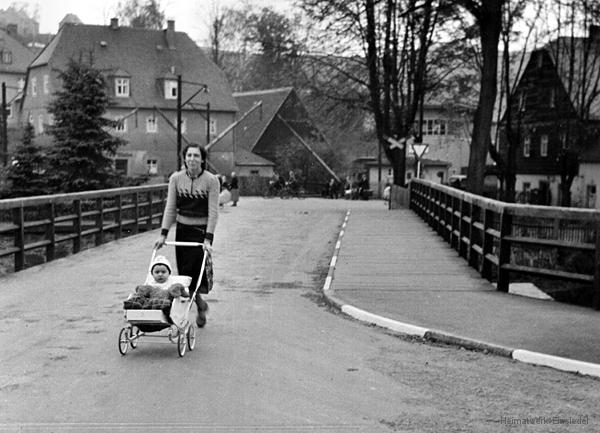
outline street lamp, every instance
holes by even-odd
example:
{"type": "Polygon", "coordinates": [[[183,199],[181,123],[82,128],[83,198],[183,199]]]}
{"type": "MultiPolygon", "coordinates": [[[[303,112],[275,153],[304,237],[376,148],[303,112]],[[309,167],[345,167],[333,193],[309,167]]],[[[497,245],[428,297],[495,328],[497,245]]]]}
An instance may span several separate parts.
{"type": "Polygon", "coordinates": [[[420,179],[421,165],[421,159],[424,154],[427,150],[429,145],[428,144],[420,143],[414,143],[414,141],[411,145],[413,151],[417,160],[417,170],[416,177],[420,179]]]}

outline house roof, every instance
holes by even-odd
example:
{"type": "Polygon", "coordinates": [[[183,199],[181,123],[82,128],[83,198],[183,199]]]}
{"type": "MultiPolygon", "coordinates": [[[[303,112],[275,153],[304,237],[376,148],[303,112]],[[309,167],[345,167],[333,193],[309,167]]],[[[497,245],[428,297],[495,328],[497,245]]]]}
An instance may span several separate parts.
{"type": "Polygon", "coordinates": [[[562,82],[565,90],[569,95],[575,109],[578,113],[582,113],[582,104],[589,104],[590,119],[600,120],[600,41],[596,38],[570,38],[562,37],[551,42],[545,47],[556,67],[557,73],[562,82]]]}
{"type": "Polygon", "coordinates": [[[34,58],[35,56],[28,48],[4,30],[0,29],[0,51],[3,51],[7,50],[11,52],[11,63],[0,62],[0,72],[9,73],[16,73],[25,74],[28,66],[34,58]]]}
{"type": "Polygon", "coordinates": [[[273,166],[276,164],[266,159],[243,148],[236,148],[235,153],[235,164],[239,166],[273,166]]]}
{"type": "Polygon", "coordinates": [[[293,91],[293,87],[280,88],[256,91],[242,92],[232,94],[239,108],[239,114],[242,115],[248,111],[255,103],[262,101],[262,107],[243,120],[235,127],[235,138],[236,146],[252,151],[265,131],[276,115],[283,104],[293,91]]]}
{"type": "Polygon", "coordinates": [[[169,73],[182,76],[183,84],[182,98],[184,102],[201,88],[200,84],[208,85],[208,92],[196,95],[192,102],[198,104],[210,103],[212,111],[237,111],[237,106],[228,83],[224,74],[184,32],[175,32],[174,27],[169,30],[155,30],[121,27],[64,23],[58,33],[32,63],[31,68],[48,65],[52,68],[64,69],[70,58],[76,59],[92,54],[94,66],[110,76],[117,72],[127,71],[131,76],[131,98],[114,98],[113,102],[118,107],[147,107],[176,108],[177,100],[165,100],[160,83],[169,73]],[[173,43],[174,49],[168,48],[173,43]]]}

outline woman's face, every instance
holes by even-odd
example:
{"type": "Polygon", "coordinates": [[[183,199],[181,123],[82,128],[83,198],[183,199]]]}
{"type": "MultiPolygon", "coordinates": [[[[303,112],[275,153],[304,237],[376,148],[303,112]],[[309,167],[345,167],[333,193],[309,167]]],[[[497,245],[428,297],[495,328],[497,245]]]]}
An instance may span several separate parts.
{"type": "Polygon", "coordinates": [[[199,148],[195,147],[190,147],[187,151],[185,155],[185,162],[188,169],[192,171],[200,171],[202,162],[203,162],[201,153],[199,148]]]}

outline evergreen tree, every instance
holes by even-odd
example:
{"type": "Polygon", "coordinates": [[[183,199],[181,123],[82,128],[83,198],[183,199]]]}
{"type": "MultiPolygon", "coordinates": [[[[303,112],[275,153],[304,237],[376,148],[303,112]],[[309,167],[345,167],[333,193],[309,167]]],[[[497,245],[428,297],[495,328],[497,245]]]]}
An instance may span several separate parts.
{"type": "Polygon", "coordinates": [[[93,67],[92,63],[78,62],[72,59],[65,70],[58,75],[63,81],[63,89],[55,93],[55,99],[48,105],[48,110],[54,117],[54,125],[48,129],[53,138],[53,146],[48,156],[49,174],[49,181],[56,191],[65,192],[102,189],[114,186],[117,181],[111,158],[124,141],[110,135],[107,129],[115,123],[102,117],[110,103],[105,79],[101,72],[93,67]]]}
{"type": "Polygon", "coordinates": [[[41,150],[40,146],[36,145],[33,139],[34,135],[34,126],[30,123],[26,124],[21,142],[15,150],[13,158],[13,163],[8,169],[7,179],[11,182],[10,195],[14,197],[20,197],[47,194],[49,191],[45,177],[45,158],[41,150]]]}

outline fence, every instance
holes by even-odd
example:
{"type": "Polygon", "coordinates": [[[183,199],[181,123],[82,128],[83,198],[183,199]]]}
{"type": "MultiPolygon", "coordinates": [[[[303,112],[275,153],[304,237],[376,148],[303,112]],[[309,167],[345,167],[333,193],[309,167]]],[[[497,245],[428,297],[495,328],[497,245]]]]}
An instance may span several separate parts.
{"type": "Polygon", "coordinates": [[[478,270],[483,277],[491,281],[496,280],[498,290],[507,292],[512,275],[524,274],[532,276],[591,285],[593,307],[600,310],[600,212],[594,210],[510,204],[474,195],[449,187],[417,179],[410,182],[410,207],[444,238],[470,265],[478,270]]]}
{"type": "Polygon", "coordinates": [[[153,229],[160,225],[166,197],[167,184],[114,189],[24,198],[0,200],[0,259],[4,268],[10,267],[12,258],[13,270],[18,271],[30,266],[80,251],[85,248],[102,244],[111,240],[153,229]]]}

